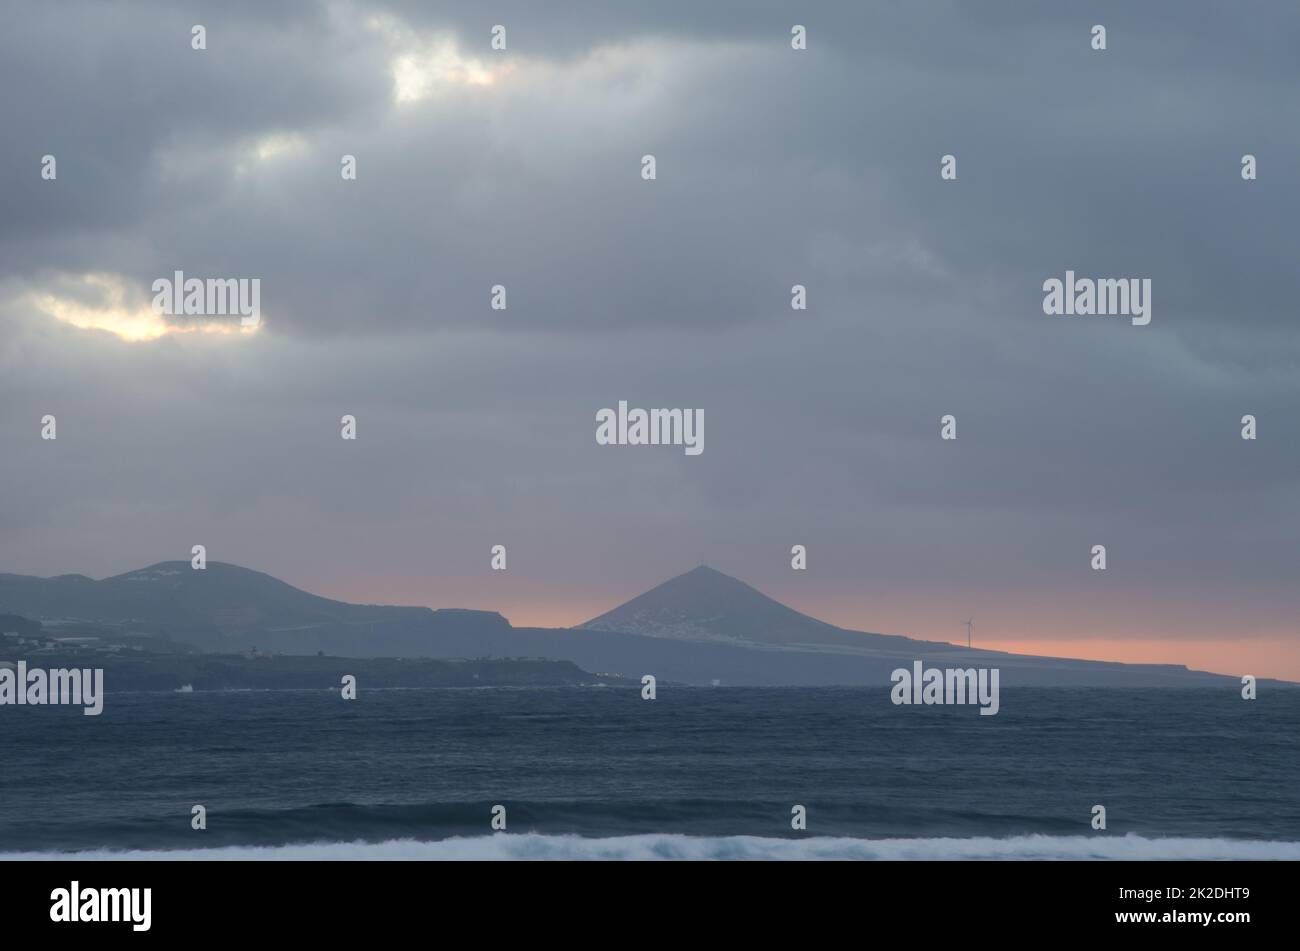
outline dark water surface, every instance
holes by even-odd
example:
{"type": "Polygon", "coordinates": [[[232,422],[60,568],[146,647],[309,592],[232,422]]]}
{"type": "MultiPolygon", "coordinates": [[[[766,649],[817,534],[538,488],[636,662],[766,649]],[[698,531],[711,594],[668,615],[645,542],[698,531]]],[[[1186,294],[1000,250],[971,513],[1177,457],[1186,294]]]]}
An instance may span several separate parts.
{"type": "Polygon", "coordinates": [[[808,807],[809,834],[858,838],[1089,835],[1092,805],[1106,805],[1109,834],[1300,841],[1300,690],[1271,691],[1250,703],[1233,690],[1004,689],[997,716],[980,717],[976,707],[897,707],[886,690],[849,688],[661,688],[654,702],[627,688],[363,690],[355,703],[326,691],[108,695],[102,716],[85,718],[79,708],[0,707],[0,852],[183,848],[487,835],[493,803],[507,806],[509,831],[600,836],[671,833],[705,836],[791,836],[790,809],[795,802],[808,807]],[[208,831],[190,830],[191,806],[207,807],[208,831]]]}

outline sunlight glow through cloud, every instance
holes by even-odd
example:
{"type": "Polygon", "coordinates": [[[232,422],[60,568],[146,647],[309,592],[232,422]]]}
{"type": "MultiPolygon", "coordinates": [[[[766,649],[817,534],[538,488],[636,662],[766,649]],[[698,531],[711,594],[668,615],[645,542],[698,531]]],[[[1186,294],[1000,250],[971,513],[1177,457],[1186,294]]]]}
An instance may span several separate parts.
{"type": "Polygon", "coordinates": [[[155,313],[145,297],[132,302],[129,284],[121,276],[105,273],[87,273],[73,279],[74,289],[84,288],[95,299],[87,300],[77,296],[50,291],[34,292],[27,295],[26,300],[37,311],[80,329],[106,331],[127,342],[152,341],[171,334],[205,334],[230,335],[255,333],[258,325],[242,326],[238,320],[216,319],[171,318],[155,313]]]}
{"type": "Polygon", "coordinates": [[[430,98],[441,91],[464,86],[491,86],[515,70],[514,63],[505,63],[497,67],[490,67],[480,58],[463,56],[454,37],[442,34],[432,38],[419,36],[403,24],[391,17],[372,17],[368,22],[368,27],[382,36],[395,53],[389,63],[393,79],[393,101],[399,104],[416,102],[430,98]]]}
{"type": "Polygon", "coordinates": [[[297,133],[276,133],[262,138],[256,143],[255,152],[258,159],[264,161],[275,159],[293,151],[303,148],[307,144],[303,136],[297,133]]]}

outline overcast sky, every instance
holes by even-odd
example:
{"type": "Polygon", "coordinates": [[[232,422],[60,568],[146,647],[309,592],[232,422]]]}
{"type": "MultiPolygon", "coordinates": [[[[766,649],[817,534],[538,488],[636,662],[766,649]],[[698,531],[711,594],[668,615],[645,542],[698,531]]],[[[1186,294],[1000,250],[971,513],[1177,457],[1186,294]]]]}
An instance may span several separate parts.
{"type": "Polygon", "coordinates": [[[1273,3],[1201,4],[560,2],[263,4],[19,3],[6,8],[0,54],[0,572],[108,576],[207,547],[208,557],[265,571],[310,591],[351,600],[501,609],[515,624],[574,624],[703,561],[796,607],[847,627],[957,641],[973,614],[977,642],[1077,655],[1163,660],[1300,677],[1300,335],[1296,332],[1300,9],[1273,3]],[[262,324],[254,333],[196,331],[237,323],[154,316],[149,286],[179,268],[189,276],[261,279],[262,324]],[[1082,276],[1151,279],[1152,321],[1044,315],[1042,282],[1069,269],[1082,276]],[[704,409],[706,450],[596,445],[595,413],[618,404],[704,409]],[[491,545],[507,546],[508,571],[489,570],[491,545]],[[791,545],[807,545],[808,571],[790,570],[791,545]],[[956,415],[958,440],[941,441],[939,418],[956,415]],[[340,439],[341,415],[357,416],[358,440],[340,439]],[[1244,153],[1258,156],[1258,181],[1241,180],[1244,153]],[[1090,569],[1092,545],[1107,545],[1108,570],[1090,569]],[[808,310],[790,309],[794,283],[808,286],[808,310]],[[508,310],[489,308],[491,285],[507,287],[508,310]],[[1258,417],[1258,440],[1240,439],[1242,415],[1258,417]],[[958,180],[940,180],[943,154],[956,155],[958,180]],[[790,49],[794,23],[807,26],[808,50],[790,49]],[[44,414],[57,416],[58,440],[39,438],[44,414]],[[1090,49],[1094,23],[1107,26],[1107,50],[1090,49]],[[507,27],[507,50],[490,49],[493,25],[507,27]],[[191,49],[192,25],[206,26],[207,50],[191,49]],[[357,180],[340,177],[342,155],[356,156],[357,180]],[[645,153],[657,157],[657,180],[640,177],[645,153]],[[40,177],[45,154],[57,157],[57,179],[40,177]]]}

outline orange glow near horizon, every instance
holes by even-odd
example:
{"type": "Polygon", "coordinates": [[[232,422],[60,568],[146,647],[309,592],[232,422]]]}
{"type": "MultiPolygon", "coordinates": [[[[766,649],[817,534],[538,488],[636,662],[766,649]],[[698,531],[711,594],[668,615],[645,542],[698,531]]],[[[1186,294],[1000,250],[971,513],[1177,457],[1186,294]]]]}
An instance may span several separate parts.
{"type": "Polygon", "coordinates": [[[1102,602],[1075,591],[999,592],[953,590],[940,598],[929,592],[901,591],[844,594],[836,590],[771,590],[766,593],[794,609],[849,630],[862,630],[965,645],[964,617],[974,617],[973,646],[1016,653],[1113,662],[1173,664],[1210,672],[1300,681],[1300,633],[1257,612],[1253,617],[1240,612],[1241,601],[1213,591],[1152,600],[1118,594],[1102,602]],[[1222,637],[1224,630],[1233,630],[1235,637],[1222,637]]]}
{"type": "Polygon", "coordinates": [[[986,649],[1044,656],[1128,663],[1181,665],[1193,669],[1238,676],[1249,674],[1262,678],[1281,679],[1300,682],[1300,658],[1296,657],[1295,642],[1258,638],[1228,641],[1182,640],[1151,638],[1128,640],[1104,639],[1042,640],[987,640],[976,645],[986,649]]]}
{"type": "MultiPolygon", "coordinates": [[[[1300,654],[1296,640],[1279,637],[1256,637],[1237,640],[1180,639],[1146,636],[1127,638],[980,638],[977,625],[974,645],[984,649],[1042,656],[1127,663],[1181,665],[1192,669],[1239,676],[1244,674],[1300,682],[1300,654]]],[[[514,603],[502,598],[502,606],[497,608],[518,627],[564,627],[585,622],[615,607],[618,601],[602,601],[576,605],[570,601],[514,603]]],[[[913,630],[890,628],[880,631],[924,639],[932,638],[913,630]]],[[[941,638],[964,647],[965,638],[941,638]]]]}
{"type": "MultiPolygon", "coordinates": [[[[1033,617],[998,625],[1000,636],[988,636],[976,613],[974,647],[1041,656],[1129,663],[1168,664],[1236,676],[1244,674],[1300,682],[1300,637],[1284,632],[1254,630],[1236,639],[1209,636],[1207,628],[1178,639],[1151,632],[1155,625],[1149,622],[1116,636],[1090,636],[1079,631],[1100,629],[1089,618],[1078,619],[1079,628],[1061,631],[1059,620],[1036,621],[1033,617]],[[1034,630],[1060,630],[1056,638],[1036,636],[1034,630]]],[[[350,578],[346,585],[332,586],[329,596],[357,602],[457,607],[498,611],[515,626],[558,628],[577,625],[603,614],[641,592],[637,591],[603,594],[569,595],[541,583],[503,585],[478,579],[449,580],[439,591],[429,591],[423,582],[350,578]]],[[[878,622],[864,622],[860,605],[850,606],[832,597],[787,597],[785,592],[771,592],[773,596],[794,609],[849,630],[862,630],[965,645],[961,626],[947,621],[961,614],[931,599],[913,602],[901,594],[887,611],[873,610],[878,622]]]]}

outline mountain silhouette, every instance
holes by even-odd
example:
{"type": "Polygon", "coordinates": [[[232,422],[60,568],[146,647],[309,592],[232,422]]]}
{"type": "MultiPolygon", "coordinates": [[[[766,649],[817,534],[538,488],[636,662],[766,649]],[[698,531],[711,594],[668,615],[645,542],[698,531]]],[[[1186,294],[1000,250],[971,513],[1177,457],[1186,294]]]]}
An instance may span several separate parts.
{"type": "Polygon", "coordinates": [[[264,573],[231,564],[211,561],[200,571],[185,561],[169,561],[97,581],[80,574],[43,578],[0,573],[0,609],[26,616],[131,625],[213,649],[255,643],[272,645],[277,639],[292,642],[294,631],[312,631],[318,636],[332,633],[332,642],[347,634],[359,641],[369,629],[427,625],[441,615],[463,621],[470,618],[493,627],[509,627],[504,618],[494,612],[434,611],[429,608],[353,604],[313,595],[264,573]]]}
{"type": "Polygon", "coordinates": [[[705,565],[675,577],[578,627],[587,628],[674,639],[695,640],[741,641],[777,645],[828,645],[863,648],[899,648],[922,643],[909,638],[845,630],[793,610],[743,582],[705,565]]]}
{"type": "Polygon", "coordinates": [[[69,620],[114,626],[126,632],[158,635],[208,651],[259,649],[295,655],[322,653],[343,657],[542,658],[571,661],[585,670],[638,678],[649,672],[668,682],[739,685],[889,685],[891,672],[919,660],[931,667],[997,667],[1004,686],[1235,686],[1233,678],[1170,664],[1128,664],[1023,655],[842,629],[793,610],[739,580],[704,566],[680,575],[575,628],[516,628],[495,611],[354,604],[312,595],[262,572],[216,561],[197,571],[187,561],[171,561],[100,580],[76,574],[45,578],[0,573],[0,613],[42,620],[48,631],[69,620]]]}

